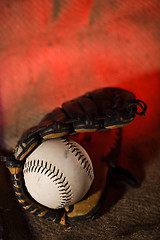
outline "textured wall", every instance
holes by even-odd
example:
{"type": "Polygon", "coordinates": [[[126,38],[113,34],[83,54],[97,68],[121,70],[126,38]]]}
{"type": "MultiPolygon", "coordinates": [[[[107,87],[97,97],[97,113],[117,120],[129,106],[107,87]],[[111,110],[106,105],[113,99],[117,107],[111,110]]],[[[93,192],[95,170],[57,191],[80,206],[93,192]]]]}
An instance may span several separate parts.
{"type": "Polygon", "coordinates": [[[0,91],[4,131],[3,140],[8,148],[11,148],[25,129],[37,123],[44,113],[59,105],[63,102],[92,89],[108,86],[120,86],[135,92],[138,98],[142,98],[149,104],[148,119],[156,121],[154,127],[158,120],[154,113],[157,112],[156,102],[158,102],[159,82],[158,78],[160,67],[159,55],[160,51],[160,5],[159,1],[137,1],[119,1],[103,0],[95,1],[91,0],[53,1],[49,0],[43,1],[1,1],[0,28],[0,75],[1,87],[0,91]]]}
{"type": "MultiPolygon", "coordinates": [[[[0,166],[1,178],[0,192],[2,193],[0,204],[3,208],[6,223],[12,239],[32,239],[26,235],[30,231],[33,235],[33,239],[75,239],[102,239],[116,240],[141,239],[151,240],[159,239],[160,233],[159,191],[160,187],[159,171],[160,127],[160,110],[159,106],[160,96],[160,0],[154,0],[68,0],[15,0],[0,0],[0,144],[7,149],[12,149],[24,130],[38,123],[45,113],[60,105],[64,102],[93,89],[110,86],[121,87],[134,92],[137,98],[144,100],[149,106],[145,117],[137,117],[132,124],[124,128],[122,150],[119,160],[120,164],[139,176],[143,180],[141,188],[128,191],[110,210],[99,219],[92,222],[80,223],[71,227],[62,227],[44,221],[33,216],[27,215],[29,221],[23,222],[18,210],[14,196],[10,185],[7,181],[9,174],[5,169],[4,165],[0,166]]],[[[108,195],[115,200],[115,194],[108,195]]]]}

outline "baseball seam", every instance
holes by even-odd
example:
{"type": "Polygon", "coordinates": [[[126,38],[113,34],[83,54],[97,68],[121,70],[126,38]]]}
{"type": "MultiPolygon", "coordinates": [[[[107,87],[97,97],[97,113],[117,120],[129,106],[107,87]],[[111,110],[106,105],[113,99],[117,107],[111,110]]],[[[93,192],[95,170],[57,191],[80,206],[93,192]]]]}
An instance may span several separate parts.
{"type": "Polygon", "coordinates": [[[46,162],[42,160],[30,160],[24,164],[23,174],[26,174],[31,172],[35,172],[43,174],[50,178],[57,186],[59,192],[60,198],[60,204],[56,207],[58,208],[62,208],[71,203],[72,197],[72,191],[69,182],[68,182],[66,177],[62,176],[65,175],[59,171],[61,170],[59,169],[55,166],[52,165],[54,164],[49,164],[46,162]]]}
{"type": "Polygon", "coordinates": [[[78,158],[78,160],[83,168],[86,172],[91,181],[92,181],[94,177],[93,174],[92,168],[89,162],[82,152],[81,151],[75,144],[68,139],[63,139],[62,137],[61,141],[71,150],[72,154],[76,155],[74,156],[78,158]]]}

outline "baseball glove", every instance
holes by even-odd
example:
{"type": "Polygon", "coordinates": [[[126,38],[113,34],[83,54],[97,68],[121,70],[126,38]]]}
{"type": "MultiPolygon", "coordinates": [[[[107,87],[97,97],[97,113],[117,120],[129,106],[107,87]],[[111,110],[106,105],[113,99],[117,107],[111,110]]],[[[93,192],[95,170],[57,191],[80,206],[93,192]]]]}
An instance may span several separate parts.
{"type": "Polygon", "coordinates": [[[136,115],[144,115],[146,111],[146,104],[142,101],[136,99],[134,94],[128,91],[118,88],[104,88],[89,92],[81,96],[67,102],[63,103],[61,109],[60,107],[56,108],[42,119],[38,125],[27,130],[22,136],[14,149],[12,157],[2,156],[1,160],[6,162],[6,166],[10,170],[13,187],[16,196],[21,206],[34,215],[62,224],[71,223],[78,220],[93,219],[97,217],[103,204],[102,204],[106,194],[109,178],[113,179],[118,174],[122,180],[134,187],[139,185],[139,181],[135,176],[124,169],[116,165],[118,156],[120,151],[122,132],[120,127],[127,125],[133,121],[136,115]],[[39,204],[30,196],[25,187],[23,176],[23,167],[27,156],[37,148],[42,141],[55,138],[63,138],[66,137],[78,140],[81,145],[86,148],[89,153],[95,169],[95,179],[87,195],[80,201],[72,206],[61,209],[50,209],[39,204]],[[100,147],[102,139],[106,136],[102,130],[106,130],[110,129],[108,136],[107,150],[102,155],[101,147],[100,147]],[[96,147],[97,151],[91,151],[96,147]]]}

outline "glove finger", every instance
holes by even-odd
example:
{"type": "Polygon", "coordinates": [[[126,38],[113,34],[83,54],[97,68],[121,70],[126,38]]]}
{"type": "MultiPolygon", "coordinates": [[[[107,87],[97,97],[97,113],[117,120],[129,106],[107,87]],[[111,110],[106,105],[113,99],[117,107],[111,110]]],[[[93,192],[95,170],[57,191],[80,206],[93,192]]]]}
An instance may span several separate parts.
{"type": "Polygon", "coordinates": [[[38,126],[41,128],[42,128],[39,133],[40,136],[45,139],[51,138],[55,138],[64,136],[68,134],[68,133],[72,131],[72,125],[68,123],[69,124],[65,123],[70,119],[67,115],[62,109],[63,108],[56,108],[50,113],[45,116],[42,120],[38,126]]]}
{"type": "Polygon", "coordinates": [[[95,103],[89,98],[84,96],[82,96],[66,103],[62,104],[63,110],[69,115],[72,120],[73,118],[73,123],[72,121],[74,131],[77,132],[84,132],[95,131],[99,128],[100,124],[98,120],[94,120],[97,118],[98,114],[97,107],[95,103]]]}

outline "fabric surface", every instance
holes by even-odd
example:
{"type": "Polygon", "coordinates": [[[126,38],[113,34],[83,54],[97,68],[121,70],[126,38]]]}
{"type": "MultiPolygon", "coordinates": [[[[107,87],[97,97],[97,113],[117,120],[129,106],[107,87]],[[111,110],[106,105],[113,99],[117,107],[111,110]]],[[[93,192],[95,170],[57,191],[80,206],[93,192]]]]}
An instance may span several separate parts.
{"type": "Polygon", "coordinates": [[[46,113],[59,106],[64,102],[94,89],[108,86],[121,87],[134,93],[138,99],[141,99],[147,103],[148,109],[145,117],[137,117],[132,124],[124,128],[121,154],[118,162],[124,167],[138,176],[143,183],[139,189],[127,189],[122,195],[122,190],[110,188],[102,216],[96,220],[78,223],[73,226],[61,226],[47,222],[23,211],[19,207],[14,196],[9,179],[9,174],[5,168],[4,163],[0,165],[1,176],[0,189],[2,197],[0,201],[3,219],[6,224],[9,239],[52,239],[120,239],[160,239],[160,180],[159,176],[160,164],[160,124],[159,95],[160,85],[159,81],[160,69],[160,2],[156,0],[149,1],[142,0],[138,1],[116,0],[54,0],[36,1],[32,0],[22,1],[11,1],[5,0],[0,2],[0,141],[2,150],[12,150],[23,132],[27,129],[37,124],[46,113]]]}

